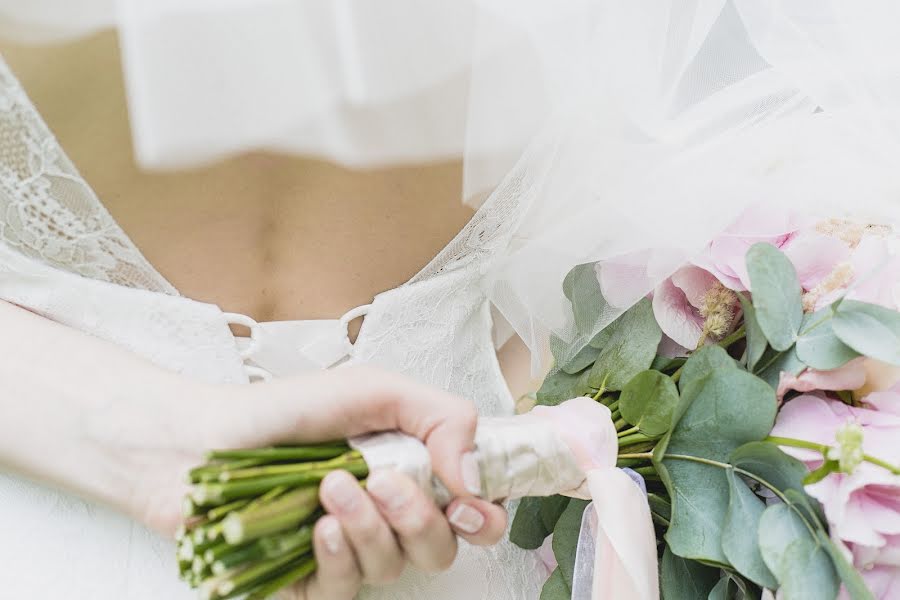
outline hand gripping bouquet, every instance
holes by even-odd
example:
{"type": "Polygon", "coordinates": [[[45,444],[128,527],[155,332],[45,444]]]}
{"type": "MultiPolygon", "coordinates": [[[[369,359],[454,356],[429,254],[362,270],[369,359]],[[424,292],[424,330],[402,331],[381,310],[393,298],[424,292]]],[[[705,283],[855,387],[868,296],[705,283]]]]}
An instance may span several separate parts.
{"type": "MultiPolygon", "coordinates": [[[[899,362],[897,241],[900,139],[900,44],[894,30],[900,10],[889,0],[859,3],[722,0],[635,2],[566,0],[548,6],[489,0],[494,18],[480,30],[493,61],[478,62],[471,81],[471,137],[491,133],[486,124],[505,115],[492,92],[501,71],[506,92],[544,98],[546,111],[534,116],[535,134],[524,149],[504,148],[512,168],[487,201],[510,207],[511,234],[495,238],[496,258],[483,275],[492,304],[532,350],[534,370],[548,373],[531,414],[480,423],[477,439],[484,495],[489,498],[547,497],[523,501],[513,524],[512,539],[525,547],[541,546],[552,531],[553,569],[542,596],[549,599],[635,600],[780,597],[785,599],[894,598],[900,589],[897,415],[900,395],[887,367],[899,362]]],[[[315,484],[332,468],[347,468],[363,481],[370,468],[400,468],[413,475],[440,502],[446,499],[415,444],[390,432],[342,445],[217,453],[197,471],[180,555],[184,572],[210,599],[245,594],[258,599],[312,572],[308,526],[316,519],[315,484]]],[[[480,155],[467,156],[469,172],[477,174],[480,155]]]]}

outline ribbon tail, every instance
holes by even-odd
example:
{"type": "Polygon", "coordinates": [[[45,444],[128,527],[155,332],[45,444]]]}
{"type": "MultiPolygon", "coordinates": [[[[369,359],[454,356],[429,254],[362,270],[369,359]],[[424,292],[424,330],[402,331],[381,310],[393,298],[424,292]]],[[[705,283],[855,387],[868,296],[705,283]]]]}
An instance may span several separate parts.
{"type": "Polygon", "coordinates": [[[592,512],[583,519],[576,559],[577,568],[573,582],[573,599],[583,600],[659,600],[658,571],[655,534],[646,497],[628,475],[616,468],[610,467],[588,471],[587,480],[592,498],[592,512]],[[594,552],[593,572],[583,564],[589,554],[592,544],[594,552]]]}

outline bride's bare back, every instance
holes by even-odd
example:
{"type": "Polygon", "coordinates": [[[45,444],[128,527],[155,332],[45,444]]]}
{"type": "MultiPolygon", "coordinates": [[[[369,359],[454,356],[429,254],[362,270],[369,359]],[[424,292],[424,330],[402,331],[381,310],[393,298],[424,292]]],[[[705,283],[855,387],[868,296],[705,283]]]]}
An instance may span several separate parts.
{"type": "Polygon", "coordinates": [[[459,162],[364,171],[356,171],[319,160],[260,153],[241,156],[187,173],[143,173],[134,165],[117,43],[114,33],[104,33],[79,42],[40,47],[2,46],[4,56],[70,157],[117,221],[155,267],[184,295],[262,320],[334,318],[353,307],[370,302],[375,294],[402,284],[426,264],[466,223],[472,212],[460,202],[461,166],[459,162]]]}

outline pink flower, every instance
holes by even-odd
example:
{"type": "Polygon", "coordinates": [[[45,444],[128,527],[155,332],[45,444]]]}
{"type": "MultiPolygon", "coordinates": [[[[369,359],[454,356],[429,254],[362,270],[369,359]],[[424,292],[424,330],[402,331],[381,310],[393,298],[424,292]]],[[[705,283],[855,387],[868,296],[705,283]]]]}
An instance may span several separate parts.
{"type": "Polygon", "coordinates": [[[793,390],[804,393],[820,390],[827,391],[852,390],[858,389],[865,384],[867,375],[864,356],[850,361],[840,368],[827,371],[819,371],[812,369],[806,369],[797,376],[785,372],[781,372],[777,393],[778,400],[782,400],[787,392],[793,390]]]}
{"type": "MultiPolygon", "coordinates": [[[[900,535],[886,536],[886,543],[879,548],[857,544],[850,544],[854,566],[860,571],[867,586],[877,600],[890,600],[900,597],[900,535]]],[[[849,600],[849,595],[843,589],[838,600],[849,600]]]]}
{"type": "Polygon", "coordinates": [[[891,239],[878,235],[872,234],[863,236],[849,258],[849,278],[836,289],[830,290],[818,299],[817,307],[827,306],[846,292],[847,298],[881,305],[893,309],[900,309],[900,253],[891,249],[891,239]]]}
{"type": "MultiPolygon", "coordinates": [[[[850,473],[834,473],[817,483],[806,487],[808,493],[822,503],[833,536],[845,542],[879,549],[886,546],[891,536],[900,534],[900,477],[879,466],[864,461],[850,473]]],[[[805,394],[788,402],[779,414],[771,435],[803,440],[834,447],[838,430],[850,423],[856,423],[862,430],[862,452],[893,464],[900,462],[900,416],[884,411],[850,407],[842,402],[805,394]]],[[[822,464],[822,456],[818,451],[784,446],[783,450],[804,462],[812,469],[822,464]]],[[[879,397],[877,403],[900,402],[900,398],[879,397]]]]}
{"type": "Polygon", "coordinates": [[[544,541],[537,551],[538,556],[546,568],[548,573],[550,573],[557,568],[558,564],[553,551],[552,546],[553,534],[551,533],[544,541]]]}
{"type": "Polygon", "coordinates": [[[735,223],[719,236],[711,241],[703,252],[693,260],[693,264],[713,274],[724,286],[736,291],[744,291],[749,289],[749,276],[747,272],[745,260],[746,254],[750,247],[759,242],[767,242],[781,249],[804,224],[791,215],[774,211],[767,208],[766,210],[752,209],[745,212],[735,223]]]}
{"type": "Polygon", "coordinates": [[[712,274],[698,267],[688,266],[678,270],[669,278],[656,287],[653,296],[653,307],[654,315],[660,327],[666,335],[682,347],[689,349],[696,348],[702,336],[706,319],[700,312],[705,308],[707,296],[717,283],[717,279],[712,274]]]}

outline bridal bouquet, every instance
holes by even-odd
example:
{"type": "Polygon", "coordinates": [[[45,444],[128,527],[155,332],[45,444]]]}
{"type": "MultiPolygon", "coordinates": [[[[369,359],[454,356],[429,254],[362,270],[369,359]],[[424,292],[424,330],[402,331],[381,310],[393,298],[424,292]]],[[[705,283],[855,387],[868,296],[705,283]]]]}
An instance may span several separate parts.
{"type": "MultiPolygon", "coordinates": [[[[537,406],[524,416],[480,419],[475,441],[484,499],[521,499],[510,538],[524,548],[552,548],[553,571],[542,593],[542,600],[631,598],[649,600],[757,598],[775,591],[784,599],[887,598],[900,584],[900,385],[874,392],[875,372],[900,363],[897,237],[889,228],[831,221],[794,227],[771,237],[729,231],[609,324],[593,336],[600,315],[627,293],[629,259],[577,266],[563,282],[576,327],[592,332],[587,345],[554,340],[555,366],[537,394],[537,406]]],[[[421,441],[395,432],[381,432],[339,443],[211,452],[208,463],[192,470],[177,554],[183,578],[210,600],[240,597],[261,600],[315,571],[311,529],[320,515],[317,484],[334,469],[348,470],[364,485],[368,472],[386,467],[407,473],[441,505],[450,501],[449,493],[431,471],[428,453],[421,441]]]]}
{"type": "MultiPolygon", "coordinates": [[[[769,238],[741,234],[739,227],[712,241],[694,261],[683,266],[581,348],[555,340],[555,367],[537,394],[537,404],[552,405],[586,394],[610,409],[618,437],[618,466],[629,468],[644,491],[654,527],[659,588],[665,600],[772,598],[822,600],[900,597],[900,382],[888,365],[900,366],[900,260],[896,255],[898,236],[887,228],[833,220],[793,228],[769,238]]],[[[582,599],[584,538],[585,501],[558,496],[523,500],[510,532],[514,542],[525,548],[541,548],[552,571],[541,600],[582,599]]],[[[591,324],[628,282],[626,259],[576,267],[563,284],[578,323],[591,324]]],[[[609,550],[593,569],[593,590],[612,589],[605,563],[623,556],[622,550],[641,543],[640,534],[615,522],[631,508],[613,505],[601,493],[592,495],[609,550]]],[[[634,591],[602,597],[640,597],[634,591]]]]}

